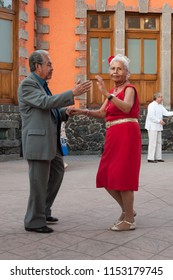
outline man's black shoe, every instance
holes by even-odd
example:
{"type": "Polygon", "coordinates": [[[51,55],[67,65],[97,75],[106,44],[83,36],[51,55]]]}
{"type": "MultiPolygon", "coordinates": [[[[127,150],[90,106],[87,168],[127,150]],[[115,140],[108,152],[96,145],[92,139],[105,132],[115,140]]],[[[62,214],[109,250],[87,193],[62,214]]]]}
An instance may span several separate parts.
{"type": "Polygon", "coordinates": [[[158,162],[166,162],[162,159],[158,160],[156,161],[158,162]]]}
{"type": "Polygon", "coordinates": [[[54,217],[50,216],[51,217],[46,217],[47,224],[48,223],[54,223],[58,222],[58,219],[54,217]]]}
{"type": "Polygon", "coordinates": [[[148,160],[149,163],[157,163],[157,160],[148,160]]]}
{"type": "Polygon", "coordinates": [[[53,229],[46,226],[44,226],[40,228],[29,228],[25,227],[26,232],[27,231],[30,231],[40,233],[52,233],[53,231],[53,229]]]}

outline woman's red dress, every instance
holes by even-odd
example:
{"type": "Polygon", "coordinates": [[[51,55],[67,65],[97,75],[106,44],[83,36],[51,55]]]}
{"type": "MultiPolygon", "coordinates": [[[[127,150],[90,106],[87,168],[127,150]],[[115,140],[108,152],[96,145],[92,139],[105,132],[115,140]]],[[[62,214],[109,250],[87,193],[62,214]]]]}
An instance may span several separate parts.
{"type": "MultiPolygon", "coordinates": [[[[106,129],[106,136],[105,140],[104,149],[99,166],[96,179],[96,184],[97,188],[104,187],[107,189],[121,191],[137,191],[139,183],[139,177],[141,158],[141,134],[139,124],[136,122],[125,122],[118,124],[112,125],[111,127],[106,129]]],[[[134,86],[129,83],[122,91],[118,93],[117,97],[122,100],[124,100],[125,92],[126,87],[133,87],[135,90],[135,101],[133,107],[129,113],[124,113],[113,104],[112,102],[108,101],[106,108],[106,121],[110,121],[122,119],[127,118],[138,118],[139,114],[139,103],[137,94],[136,90],[134,86]]],[[[112,93],[113,89],[109,92],[112,93]]]]}

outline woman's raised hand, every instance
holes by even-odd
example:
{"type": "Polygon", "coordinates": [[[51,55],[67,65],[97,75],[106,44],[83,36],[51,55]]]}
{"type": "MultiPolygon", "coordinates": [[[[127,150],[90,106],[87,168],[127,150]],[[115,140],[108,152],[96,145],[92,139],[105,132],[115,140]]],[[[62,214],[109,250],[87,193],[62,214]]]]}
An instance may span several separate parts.
{"type": "Polygon", "coordinates": [[[103,78],[98,75],[97,75],[94,77],[98,80],[97,81],[98,88],[102,94],[106,97],[109,97],[109,94],[105,86],[104,80],[102,79],[103,78]]]}

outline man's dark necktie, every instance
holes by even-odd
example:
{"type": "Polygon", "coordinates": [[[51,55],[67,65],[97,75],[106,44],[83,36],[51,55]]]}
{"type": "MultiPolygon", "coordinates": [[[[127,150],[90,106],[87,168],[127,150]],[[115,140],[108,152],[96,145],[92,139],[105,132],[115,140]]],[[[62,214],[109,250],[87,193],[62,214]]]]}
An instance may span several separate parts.
{"type": "MultiPolygon", "coordinates": [[[[63,155],[61,147],[60,137],[61,131],[61,120],[59,110],[55,108],[52,108],[51,111],[53,115],[56,120],[57,124],[57,146],[59,147],[60,151],[61,154],[63,155]]],[[[52,94],[48,87],[47,83],[46,81],[43,87],[45,90],[47,94],[47,95],[52,96],[52,94]]]]}
{"type": "MultiPolygon", "coordinates": [[[[56,119],[58,126],[59,130],[61,126],[61,122],[59,113],[58,109],[54,108],[52,108],[51,111],[54,116],[55,120],[56,119]]],[[[48,87],[47,83],[46,81],[43,87],[45,90],[47,94],[47,95],[52,96],[52,94],[48,87]]]]}

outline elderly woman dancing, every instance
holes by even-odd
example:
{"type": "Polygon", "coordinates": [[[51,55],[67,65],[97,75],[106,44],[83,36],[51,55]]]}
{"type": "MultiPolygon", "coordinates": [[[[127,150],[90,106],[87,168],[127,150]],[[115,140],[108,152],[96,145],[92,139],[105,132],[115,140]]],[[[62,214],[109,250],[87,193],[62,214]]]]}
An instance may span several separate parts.
{"type": "Polygon", "coordinates": [[[96,76],[99,91],[103,94],[106,99],[100,109],[96,110],[80,109],[74,109],[74,114],[81,114],[97,118],[106,118],[106,135],[103,154],[102,155],[99,166],[96,179],[96,184],[97,188],[104,187],[120,206],[122,211],[119,218],[111,225],[110,229],[113,231],[122,231],[133,230],[136,228],[135,219],[136,214],[134,210],[134,191],[138,191],[141,156],[141,136],[139,124],[138,125],[139,107],[138,95],[134,86],[128,80],[130,75],[129,70],[129,59],[125,56],[119,54],[115,56],[111,56],[108,60],[109,64],[109,71],[110,77],[114,82],[114,88],[109,91],[106,88],[103,80],[100,76],[96,76]]]}

